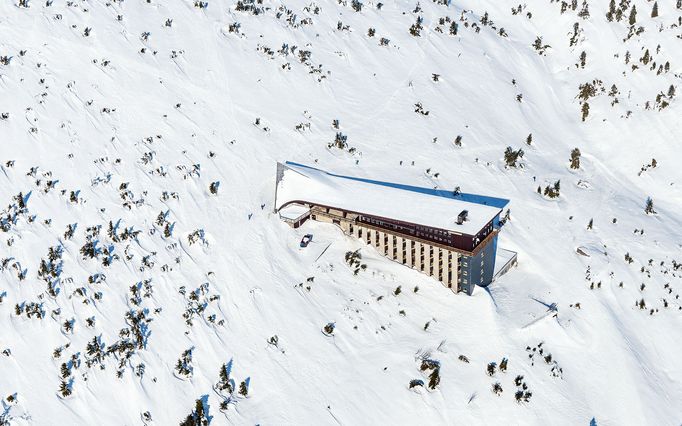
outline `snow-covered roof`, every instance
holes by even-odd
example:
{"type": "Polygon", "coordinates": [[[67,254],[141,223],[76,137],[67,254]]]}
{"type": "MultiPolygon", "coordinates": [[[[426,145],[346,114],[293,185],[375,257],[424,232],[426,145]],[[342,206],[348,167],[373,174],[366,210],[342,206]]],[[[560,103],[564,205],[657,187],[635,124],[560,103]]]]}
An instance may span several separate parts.
{"type": "MultiPolygon", "coordinates": [[[[282,175],[278,176],[275,205],[277,210],[288,203],[296,201],[306,202],[374,216],[378,216],[421,225],[448,230],[464,234],[475,235],[501,211],[501,207],[465,201],[449,196],[440,195],[432,190],[410,186],[367,179],[333,174],[319,169],[291,162],[287,162],[280,170],[282,175]],[[468,220],[458,226],[456,217],[464,210],[468,211],[468,220]]],[[[504,202],[506,205],[506,200],[492,199],[504,202]]]]}

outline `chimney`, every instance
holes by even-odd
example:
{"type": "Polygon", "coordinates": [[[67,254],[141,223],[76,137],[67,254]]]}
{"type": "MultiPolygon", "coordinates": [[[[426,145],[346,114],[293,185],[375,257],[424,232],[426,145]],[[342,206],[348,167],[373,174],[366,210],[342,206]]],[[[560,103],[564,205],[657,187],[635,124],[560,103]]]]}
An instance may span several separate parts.
{"type": "Polygon", "coordinates": [[[468,210],[462,210],[459,214],[457,218],[457,224],[460,225],[461,225],[467,220],[468,216],[468,210]]]}

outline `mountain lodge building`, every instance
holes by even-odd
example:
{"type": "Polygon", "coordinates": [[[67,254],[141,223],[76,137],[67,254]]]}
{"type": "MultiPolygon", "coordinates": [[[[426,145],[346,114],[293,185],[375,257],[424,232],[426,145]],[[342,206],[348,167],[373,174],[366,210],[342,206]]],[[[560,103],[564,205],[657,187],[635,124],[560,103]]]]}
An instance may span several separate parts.
{"type": "Polygon", "coordinates": [[[497,236],[504,222],[499,216],[509,200],[470,194],[454,194],[450,192],[334,174],[312,167],[290,162],[277,163],[275,210],[284,221],[294,228],[301,226],[308,219],[335,224],[346,234],[360,239],[373,246],[386,257],[435,278],[454,292],[472,293],[476,285],[486,286],[517,263],[516,252],[497,248],[497,236]]]}

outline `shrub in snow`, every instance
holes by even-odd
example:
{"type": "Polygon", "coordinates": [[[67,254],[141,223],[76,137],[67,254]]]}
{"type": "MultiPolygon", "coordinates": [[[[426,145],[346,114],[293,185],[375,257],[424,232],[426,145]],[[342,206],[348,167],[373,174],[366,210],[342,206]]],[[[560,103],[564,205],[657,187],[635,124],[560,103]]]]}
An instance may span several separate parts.
{"type": "Polygon", "coordinates": [[[87,353],[86,366],[91,367],[96,364],[101,364],[104,359],[106,355],[104,350],[105,346],[101,339],[101,335],[99,336],[95,336],[86,346],[86,355],[87,353]]]}
{"type": "Polygon", "coordinates": [[[518,390],[515,394],[515,398],[518,403],[525,402],[529,402],[530,399],[532,395],[532,392],[528,391],[518,390]]]}
{"type": "Polygon", "coordinates": [[[205,233],[203,229],[198,229],[188,235],[188,241],[190,245],[192,245],[198,242],[200,242],[205,245],[209,244],[206,242],[205,237],[205,233]]]}
{"type": "Polygon", "coordinates": [[[560,180],[559,180],[555,182],[553,186],[551,186],[547,185],[544,190],[544,195],[550,198],[555,198],[559,197],[560,193],[560,180]]]}
{"type": "Polygon", "coordinates": [[[428,116],[430,112],[430,111],[424,109],[424,108],[421,102],[416,102],[418,103],[414,104],[414,112],[415,112],[424,116],[428,116]]]}
{"type": "Polygon", "coordinates": [[[503,391],[501,384],[498,382],[497,382],[493,384],[492,388],[492,392],[499,396],[503,391]]]}
{"type": "Polygon", "coordinates": [[[424,387],[424,381],[420,379],[412,379],[409,384],[409,388],[411,389],[418,386],[424,387]]]}
{"type": "Polygon", "coordinates": [[[463,362],[468,363],[470,362],[468,358],[464,355],[459,355],[458,359],[463,362]]]}
{"type": "Polygon", "coordinates": [[[346,252],[345,257],[346,262],[353,270],[354,275],[357,275],[361,270],[365,270],[368,265],[361,263],[362,256],[360,253],[360,249],[357,250],[352,252],[350,251],[346,252]]]}
{"type": "Polygon", "coordinates": [[[63,248],[61,245],[59,246],[50,247],[48,251],[48,260],[42,259],[41,260],[38,272],[38,277],[44,281],[47,285],[47,291],[50,296],[55,297],[59,294],[60,290],[59,286],[60,282],[60,276],[62,272],[63,262],[62,260],[63,248]]]}
{"type": "Polygon", "coordinates": [[[495,362],[492,362],[487,365],[486,371],[489,376],[493,376],[494,375],[496,371],[497,365],[495,362]]]}
{"type": "Polygon", "coordinates": [[[646,201],[645,210],[644,210],[646,214],[656,214],[656,212],[654,209],[653,201],[651,197],[648,197],[646,201]]]}
{"type": "Polygon", "coordinates": [[[524,376],[522,375],[517,375],[515,379],[514,380],[515,385],[520,387],[523,381],[524,376]]]}
{"type": "Polygon", "coordinates": [[[73,392],[73,379],[69,379],[68,381],[66,380],[62,380],[59,387],[59,393],[60,397],[65,398],[69,397],[73,392]]]}
{"type": "Polygon", "coordinates": [[[217,195],[220,182],[218,181],[214,182],[212,182],[209,187],[211,194],[217,195]]]}
{"type": "Polygon", "coordinates": [[[504,158],[506,167],[524,167],[520,162],[521,158],[525,155],[523,149],[514,150],[511,146],[508,146],[504,153],[504,158]]]}
{"type": "Polygon", "coordinates": [[[323,333],[327,335],[332,335],[335,329],[335,324],[331,322],[330,322],[323,327],[323,333]]]}
{"type": "Polygon", "coordinates": [[[43,307],[43,303],[29,302],[23,302],[20,304],[15,304],[15,313],[18,317],[23,314],[29,319],[34,317],[41,319],[45,317],[46,313],[43,307]]]}
{"type": "Polygon", "coordinates": [[[179,376],[186,378],[190,378],[193,374],[192,357],[192,352],[194,348],[189,348],[183,352],[181,356],[176,363],[175,370],[179,376]]]}
{"type": "Polygon", "coordinates": [[[219,295],[210,295],[209,287],[209,283],[203,283],[203,284],[191,292],[187,295],[184,286],[180,286],[180,294],[187,296],[187,303],[183,317],[186,323],[189,327],[193,326],[193,319],[197,316],[201,316],[209,308],[211,303],[218,301],[220,299],[219,295]]]}
{"type": "Polygon", "coordinates": [[[416,37],[420,37],[421,35],[421,31],[423,28],[422,24],[424,19],[420,16],[418,16],[416,22],[410,27],[409,32],[412,36],[416,37]]]}
{"type": "Polygon", "coordinates": [[[547,49],[551,48],[551,46],[546,44],[542,45],[542,38],[541,36],[537,36],[533,44],[532,45],[534,49],[539,53],[537,54],[543,55],[545,54],[547,49]]]}
{"type": "Polygon", "coordinates": [[[348,147],[347,140],[347,136],[340,132],[337,132],[334,141],[328,145],[329,148],[334,147],[341,149],[345,149],[348,147]]]}
{"type": "Polygon", "coordinates": [[[427,358],[423,358],[420,366],[420,370],[423,371],[439,368],[440,364],[440,362],[436,360],[434,360],[427,358]]]}

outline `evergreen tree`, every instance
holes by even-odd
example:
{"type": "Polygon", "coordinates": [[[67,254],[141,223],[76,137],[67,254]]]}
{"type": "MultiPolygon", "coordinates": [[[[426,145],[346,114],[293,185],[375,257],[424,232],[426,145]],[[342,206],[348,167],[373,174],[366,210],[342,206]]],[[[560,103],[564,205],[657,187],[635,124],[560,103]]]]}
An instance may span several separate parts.
{"type": "Polygon", "coordinates": [[[646,49],[644,54],[642,58],[641,57],[641,62],[645,65],[647,65],[651,60],[651,56],[648,49],[646,49]]]}
{"type": "Polygon", "coordinates": [[[611,0],[609,4],[609,9],[606,15],[607,21],[612,22],[614,18],[614,14],[616,13],[616,9],[615,0],[611,0]]]}
{"type": "Polygon", "coordinates": [[[507,358],[503,358],[501,362],[500,361],[499,370],[502,372],[506,372],[508,363],[508,359],[507,358]]]}
{"type": "Polygon", "coordinates": [[[437,366],[429,376],[429,380],[428,387],[433,390],[439,385],[440,381],[440,378],[439,369],[437,366]]]}
{"type": "Polygon", "coordinates": [[[658,17],[658,5],[655,1],[652,8],[651,17],[654,18],[658,17]]]}
{"type": "MultiPolygon", "coordinates": [[[[188,415],[184,421],[180,423],[180,426],[207,426],[210,424],[211,418],[208,414],[208,407],[204,405],[204,401],[201,399],[197,399],[195,403],[195,409],[188,415]]],[[[203,397],[207,399],[207,396],[203,397]]]]}
{"type": "Polygon", "coordinates": [[[583,19],[587,19],[590,17],[589,10],[589,6],[587,2],[587,0],[584,0],[582,4],[582,6],[581,10],[578,14],[579,17],[583,19]]]}
{"type": "Polygon", "coordinates": [[[636,22],[636,9],[635,5],[633,5],[630,12],[629,19],[629,23],[630,25],[634,25],[636,22]]]}
{"type": "Polygon", "coordinates": [[[581,154],[580,150],[576,147],[571,152],[571,161],[570,168],[573,169],[579,169],[580,167],[580,160],[581,154]]]}
{"type": "Polygon", "coordinates": [[[243,397],[247,397],[248,395],[248,384],[249,378],[248,378],[240,383],[239,394],[243,396],[243,397]]]}
{"type": "Polygon", "coordinates": [[[582,121],[585,121],[589,114],[589,110],[590,108],[588,103],[586,102],[585,101],[582,105],[581,109],[582,115],[582,121]]]}
{"type": "Polygon", "coordinates": [[[656,212],[654,209],[653,201],[651,197],[648,197],[646,201],[645,212],[647,214],[656,214],[656,212]]]}

